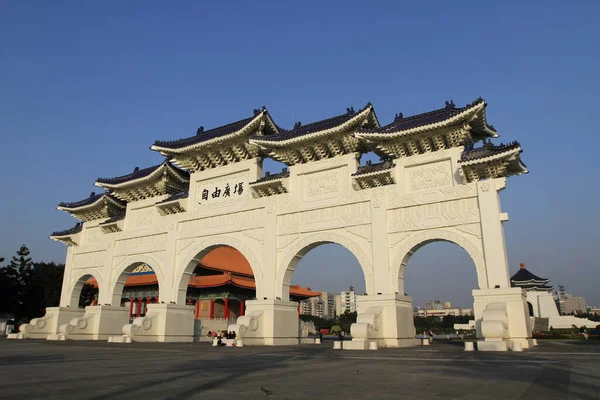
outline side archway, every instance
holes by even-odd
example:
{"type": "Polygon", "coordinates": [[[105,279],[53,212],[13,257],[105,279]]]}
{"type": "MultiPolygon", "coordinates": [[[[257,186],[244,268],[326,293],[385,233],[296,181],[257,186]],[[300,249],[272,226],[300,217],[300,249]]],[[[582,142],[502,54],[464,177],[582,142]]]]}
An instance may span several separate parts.
{"type": "Polygon", "coordinates": [[[364,250],[353,240],[341,234],[332,232],[322,232],[307,236],[293,245],[282,257],[277,270],[276,287],[276,296],[284,300],[289,300],[289,288],[291,284],[292,277],[298,263],[309,251],[323,244],[337,244],[345,248],[352,253],[359,263],[361,267],[365,281],[366,294],[373,294],[373,270],[372,261],[364,250]]]}
{"type": "Polygon", "coordinates": [[[69,296],[67,304],[70,308],[75,308],[79,307],[79,303],[83,287],[89,279],[93,277],[96,281],[98,285],[99,290],[104,287],[102,276],[98,270],[94,269],[87,269],[84,271],[77,271],[72,274],[70,281],[70,286],[68,290],[69,296]]]}
{"type": "Polygon", "coordinates": [[[252,270],[254,276],[256,288],[256,298],[262,297],[263,283],[263,274],[261,265],[254,251],[240,239],[230,236],[220,236],[216,237],[211,237],[196,243],[192,243],[183,254],[178,256],[178,265],[175,277],[173,283],[173,299],[178,304],[185,304],[188,285],[190,279],[199,262],[209,253],[217,248],[224,246],[232,247],[241,253],[247,260],[252,270]]]}
{"type": "Polygon", "coordinates": [[[466,251],[469,255],[475,264],[479,289],[484,289],[488,288],[486,267],[484,258],[481,250],[474,244],[464,236],[450,231],[440,230],[432,230],[419,233],[411,237],[403,243],[399,249],[395,252],[397,255],[390,269],[390,277],[391,291],[399,293],[404,293],[404,274],[406,266],[413,254],[419,249],[427,244],[440,241],[454,243],[466,251]]]}
{"type": "Polygon", "coordinates": [[[162,298],[167,295],[166,290],[167,286],[164,285],[165,279],[162,264],[157,258],[150,255],[138,255],[129,257],[117,265],[113,272],[106,299],[109,300],[109,304],[117,306],[121,304],[121,300],[125,284],[130,274],[139,266],[143,264],[149,265],[155,273],[159,289],[159,297],[162,298]]]}

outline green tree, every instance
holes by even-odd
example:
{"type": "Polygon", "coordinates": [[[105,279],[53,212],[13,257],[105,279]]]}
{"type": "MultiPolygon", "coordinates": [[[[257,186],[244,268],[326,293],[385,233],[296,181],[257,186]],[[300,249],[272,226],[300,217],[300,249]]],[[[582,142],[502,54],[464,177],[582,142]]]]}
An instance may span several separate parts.
{"type": "Polygon", "coordinates": [[[337,319],[337,322],[341,329],[347,332],[350,332],[350,328],[352,324],[356,322],[357,318],[357,312],[351,312],[347,310],[343,314],[339,315],[337,319]]]}
{"type": "Polygon", "coordinates": [[[33,289],[31,286],[31,281],[33,270],[33,262],[29,256],[30,252],[26,245],[22,245],[16,256],[14,256],[6,268],[7,268],[12,279],[14,280],[16,288],[16,302],[14,312],[16,318],[26,318],[30,317],[34,314],[34,310],[32,310],[32,302],[30,297],[33,293],[33,289]]]}
{"type": "Polygon", "coordinates": [[[0,313],[14,314],[17,302],[17,291],[16,271],[8,266],[0,268],[0,313]]]}
{"type": "Polygon", "coordinates": [[[32,277],[30,300],[31,304],[31,313],[30,317],[40,316],[45,314],[45,308],[59,305],[64,269],[64,265],[51,262],[36,262],[34,266],[32,277]]]}

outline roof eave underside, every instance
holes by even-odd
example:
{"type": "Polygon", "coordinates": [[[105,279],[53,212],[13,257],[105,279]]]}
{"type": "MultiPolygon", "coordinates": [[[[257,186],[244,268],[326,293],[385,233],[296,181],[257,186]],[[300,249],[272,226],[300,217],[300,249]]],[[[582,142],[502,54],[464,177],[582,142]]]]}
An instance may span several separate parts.
{"type": "MultiPolygon", "coordinates": [[[[392,140],[397,137],[401,137],[419,133],[441,129],[464,122],[479,125],[478,121],[481,121],[481,129],[485,134],[478,138],[478,140],[488,137],[491,138],[498,138],[497,132],[491,129],[487,123],[485,113],[486,103],[482,102],[472,107],[469,107],[457,114],[453,116],[440,121],[407,129],[385,131],[388,127],[384,127],[379,130],[358,131],[356,134],[357,137],[372,141],[385,140],[392,140]]],[[[408,116],[406,119],[413,118],[408,116]]]]}
{"type": "MultiPolygon", "coordinates": [[[[278,132],[277,126],[266,111],[262,111],[241,128],[233,132],[204,141],[202,141],[181,147],[174,147],[174,148],[155,145],[151,145],[151,150],[157,151],[166,156],[174,156],[192,152],[201,148],[226,141],[232,140],[236,138],[249,136],[255,132],[254,126],[259,125],[264,118],[274,131],[278,132]]],[[[222,128],[223,127],[219,127],[214,130],[222,128]]],[[[204,134],[207,134],[211,131],[208,131],[204,134]]],[[[232,123],[233,125],[239,121],[232,123]]]]}
{"type": "Polygon", "coordinates": [[[117,184],[113,184],[96,181],[95,185],[110,191],[115,190],[125,190],[130,187],[136,186],[140,184],[156,180],[160,178],[165,172],[181,183],[189,183],[189,177],[182,176],[184,172],[176,169],[168,163],[164,163],[159,166],[151,173],[145,176],[135,179],[125,181],[117,184]]]}
{"type": "MultiPolygon", "coordinates": [[[[269,139],[262,139],[259,137],[254,137],[250,138],[250,143],[255,144],[267,149],[284,147],[308,141],[313,141],[317,138],[350,131],[357,125],[368,118],[372,118],[374,123],[379,127],[379,122],[377,118],[373,113],[373,109],[372,105],[368,105],[363,109],[358,112],[352,117],[336,126],[330,128],[307,133],[301,135],[279,140],[274,136],[269,139]]],[[[332,118],[344,117],[340,115],[332,118]]]]}

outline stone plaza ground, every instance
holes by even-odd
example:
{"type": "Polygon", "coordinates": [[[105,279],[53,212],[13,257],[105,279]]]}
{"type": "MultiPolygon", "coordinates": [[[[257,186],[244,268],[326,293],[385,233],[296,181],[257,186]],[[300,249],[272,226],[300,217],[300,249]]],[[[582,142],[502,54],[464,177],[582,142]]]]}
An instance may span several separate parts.
{"type": "Polygon", "coordinates": [[[80,341],[52,342],[37,340],[0,340],[0,398],[21,399],[43,398],[78,399],[228,399],[232,398],[253,399],[428,399],[435,398],[458,399],[600,399],[600,342],[541,342],[535,350],[519,353],[464,352],[460,343],[437,341],[432,346],[401,349],[381,349],[377,351],[347,351],[333,350],[331,344],[282,347],[215,348],[206,343],[172,344],[144,343],[120,344],[80,341]],[[264,394],[260,386],[273,393],[264,394]]]}

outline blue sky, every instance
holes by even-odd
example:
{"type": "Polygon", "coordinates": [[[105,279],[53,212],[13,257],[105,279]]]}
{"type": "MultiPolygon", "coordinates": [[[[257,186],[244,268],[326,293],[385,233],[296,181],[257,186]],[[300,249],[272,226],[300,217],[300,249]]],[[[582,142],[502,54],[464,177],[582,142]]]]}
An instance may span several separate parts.
{"type": "MultiPolygon", "coordinates": [[[[532,272],[567,286],[570,292],[585,296],[591,304],[600,305],[598,290],[598,222],[597,111],[600,63],[598,18],[600,3],[554,2],[525,3],[445,2],[206,2],[111,1],[97,2],[0,1],[0,142],[4,164],[0,213],[0,256],[11,257],[21,244],[28,244],[35,260],[64,261],[65,247],[46,238],[52,231],[71,227],[75,221],[67,214],[54,210],[58,202],[79,200],[89,195],[96,177],[120,175],[160,162],[161,157],[148,149],[154,140],[192,136],[199,125],[210,128],[250,116],[253,109],[266,104],[278,124],[290,129],[298,119],[304,123],[342,113],[351,105],[358,109],[371,100],[383,124],[392,120],[395,113],[411,114],[439,108],[449,99],[462,106],[482,95],[488,103],[488,120],[499,130],[502,141],[520,140],[530,175],[511,178],[501,198],[511,220],[504,226],[512,273],[523,260],[532,272]]],[[[447,244],[431,244],[418,251],[407,267],[407,292],[421,305],[433,298],[449,299],[461,306],[471,306],[470,290],[476,285],[474,266],[463,249],[447,244]]],[[[318,289],[340,291],[350,283],[365,287],[357,262],[344,251],[331,246],[314,249],[299,266],[294,281],[318,289]]]]}

